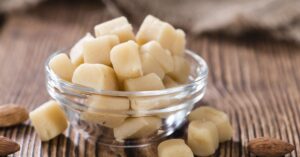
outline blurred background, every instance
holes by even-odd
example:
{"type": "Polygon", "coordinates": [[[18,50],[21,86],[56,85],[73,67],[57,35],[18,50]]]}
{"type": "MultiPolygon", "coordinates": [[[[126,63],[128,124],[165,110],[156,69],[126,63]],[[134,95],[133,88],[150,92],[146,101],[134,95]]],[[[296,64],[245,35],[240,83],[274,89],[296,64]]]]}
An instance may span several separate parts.
{"type": "MultiPolygon", "coordinates": [[[[233,140],[222,144],[214,156],[250,156],[245,146],[249,140],[255,137],[268,136],[282,139],[296,146],[296,150],[290,156],[296,157],[300,155],[300,73],[298,69],[300,65],[300,0],[294,0],[154,0],[0,0],[0,104],[10,103],[23,104],[30,111],[49,99],[45,85],[44,62],[49,55],[58,50],[72,46],[79,39],[88,32],[92,32],[95,25],[119,16],[127,16],[136,31],[147,14],[151,14],[171,23],[176,27],[184,29],[187,33],[187,47],[202,56],[207,62],[209,69],[208,88],[203,100],[197,104],[215,107],[228,113],[235,131],[233,140]]],[[[9,129],[0,129],[0,135],[12,138],[22,145],[21,150],[14,156],[83,156],[120,157],[153,157],[157,155],[155,146],[129,150],[107,148],[103,146],[88,143],[83,136],[70,127],[65,134],[49,142],[41,143],[30,125],[25,125],[9,129]]],[[[183,127],[172,137],[182,137],[185,131],[183,127]]]]}
{"type": "MultiPolygon", "coordinates": [[[[208,33],[221,33],[225,35],[234,36],[247,35],[256,36],[260,35],[282,40],[288,40],[300,42],[300,2],[297,0],[253,0],[249,1],[237,0],[163,0],[165,1],[157,0],[100,0],[96,1],[86,0],[82,0],[81,3],[93,3],[96,5],[104,5],[108,12],[113,16],[120,16],[125,15],[135,24],[140,24],[145,16],[148,14],[152,14],[171,23],[176,26],[184,29],[190,33],[196,35],[208,33]]],[[[0,11],[4,14],[36,7],[41,3],[49,3],[54,2],[58,0],[0,0],[0,11]]],[[[74,1],[69,1],[69,5],[73,5],[74,1]]],[[[81,2],[77,0],[76,3],[81,2]]]]}

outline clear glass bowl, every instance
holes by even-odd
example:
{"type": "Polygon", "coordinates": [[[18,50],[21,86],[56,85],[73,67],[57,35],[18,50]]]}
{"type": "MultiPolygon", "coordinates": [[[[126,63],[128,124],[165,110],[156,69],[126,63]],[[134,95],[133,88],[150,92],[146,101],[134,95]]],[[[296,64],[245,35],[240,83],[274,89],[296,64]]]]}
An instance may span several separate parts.
{"type": "MultiPolygon", "coordinates": [[[[139,147],[144,146],[161,139],[171,134],[185,122],[187,116],[195,105],[204,95],[207,83],[208,69],[206,62],[199,56],[191,51],[186,50],[184,57],[189,61],[191,68],[189,79],[189,83],[175,87],[162,90],[150,91],[140,91],[136,92],[122,91],[117,91],[97,90],[68,82],[61,79],[50,69],[49,62],[54,56],[60,53],[67,53],[69,50],[62,50],[51,55],[47,60],[45,64],[47,90],[51,97],[60,103],[68,117],[69,123],[84,135],[84,137],[92,142],[96,142],[107,145],[121,147],[139,147]],[[102,110],[95,108],[91,108],[89,105],[91,98],[99,96],[110,96],[110,98],[120,98],[129,99],[131,107],[129,110],[102,110]],[[132,134],[137,127],[145,127],[133,136],[123,139],[115,138],[114,132],[116,125],[121,125],[127,120],[132,120],[131,124],[127,126],[130,128],[124,127],[127,134],[132,134]],[[140,122],[141,118],[149,118],[155,121],[155,125],[150,125],[142,126],[145,124],[140,122]],[[141,105],[142,107],[137,109],[132,105],[141,105]],[[111,122],[114,126],[110,126],[111,122]]],[[[120,105],[118,104],[108,104],[111,105],[120,105]]]]}

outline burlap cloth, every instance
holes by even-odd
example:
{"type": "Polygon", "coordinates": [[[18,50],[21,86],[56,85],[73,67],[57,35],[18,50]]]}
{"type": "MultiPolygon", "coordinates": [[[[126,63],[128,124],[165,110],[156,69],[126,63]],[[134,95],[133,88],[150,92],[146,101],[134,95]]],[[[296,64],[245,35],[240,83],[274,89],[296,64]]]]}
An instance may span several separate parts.
{"type": "Polygon", "coordinates": [[[110,11],[117,16],[124,14],[129,16],[131,21],[137,24],[141,23],[144,17],[148,14],[152,14],[175,25],[175,26],[180,27],[191,33],[198,34],[214,32],[220,32],[232,35],[238,35],[251,32],[263,32],[277,39],[293,40],[300,43],[300,0],[104,0],[104,2],[110,11]]]}

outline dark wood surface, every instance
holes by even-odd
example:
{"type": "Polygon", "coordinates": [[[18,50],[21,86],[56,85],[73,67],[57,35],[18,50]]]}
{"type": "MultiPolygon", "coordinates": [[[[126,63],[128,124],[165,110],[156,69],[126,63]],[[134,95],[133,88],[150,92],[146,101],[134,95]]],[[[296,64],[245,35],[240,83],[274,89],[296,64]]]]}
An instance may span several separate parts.
{"type": "MultiPolygon", "coordinates": [[[[222,110],[229,114],[235,133],[232,141],[221,144],[215,155],[225,157],[250,156],[246,148],[247,141],[255,137],[268,136],[282,139],[296,145],[296,150],[288,156],[300,156],[300,69],[300,50],[299,45],[267,39],[235,39],[219,36],[210,36],[194,37],[188,34],[188,48],[200,54],[208,63],[210,69],[207,93],[199,105],[210,105],[222,110]]],[[[9,14],[5,16],[0,31],[0,104],[11,103],[21,104],[32,110],[50,98],[45,90],[44,62],[48,55],[56,50],[70,46],[88,31],[91,31],[94,25],[112,18],[108,12],[102,4],[67,4],[63,2],[48,2],[28,11],[9,14]]],[[[156,145],[138,149],[131,149],[109,148],[104,146],[91,144],[84,140],[82,136],[70,128],[62,135],[49,142],[41,143],[29,121],[23,125],[10,128],[0,129],[0,135],[12,138],[21,144],[21,150],[13,156],[23,156],[21,157],[40,156],[67,156],[131,157],[157,157],[156,145]]],[[[181,135],[185,128],[182,128],[177,135],[181,135]]]]}

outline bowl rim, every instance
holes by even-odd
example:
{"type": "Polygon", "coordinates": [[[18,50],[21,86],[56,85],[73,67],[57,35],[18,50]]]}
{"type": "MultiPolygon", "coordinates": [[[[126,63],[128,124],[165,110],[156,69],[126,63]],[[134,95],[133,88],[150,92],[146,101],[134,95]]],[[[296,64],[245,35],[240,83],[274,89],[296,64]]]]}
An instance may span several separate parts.
{"type": "MultiPolygon", "coordinates": [[[[162,90],[142,91],[124,91],[102,90],[98,90],[93,88],[87,87],[77,84],[72,83],[62,79],[54,73],[54,71],[50,68],[49,63],[52,58],[58,54],[63,53],[71,49],[68,48],[60,50],[56,51],[49,56],[46,60],[45,64],[45,68],[46,76],[49,75],[49,77],[57,83],[60,87],[73,89],[77,91],[83,92],[89,94],[93,94],[111,96],[150,96],[165,95],[180,92],[188,88],[192,87],[196,84],[200,83],[208,77],[208,72],[209,72],[207,64],[204,59],[194,52],[190,50],[186,49],[185,52],[186,54],[191,56],[194,60],[196,60],[198,66],[202,65],[202,67],[197,77],[189,83],[180,85],[175,87],[163,89],[162,90]]],[[[69,55],[68,53],[65,54],[69,55]]]]}

